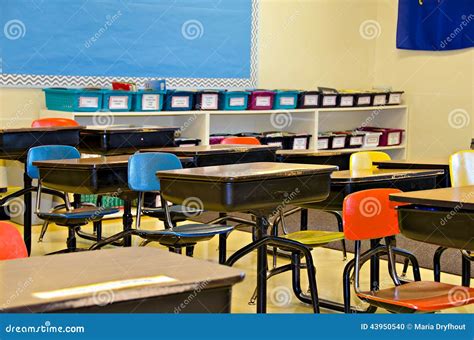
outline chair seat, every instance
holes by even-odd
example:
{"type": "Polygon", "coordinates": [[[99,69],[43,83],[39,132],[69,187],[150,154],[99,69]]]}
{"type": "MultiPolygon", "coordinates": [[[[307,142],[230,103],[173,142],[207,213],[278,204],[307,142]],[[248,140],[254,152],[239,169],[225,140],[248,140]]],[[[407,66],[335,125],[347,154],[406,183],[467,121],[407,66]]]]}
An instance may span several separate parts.
{"type": "Polygon", "coordinates": [[[173,246],[189,244],[193,244],[197,242],[209,240],[216,235],[227,233],[233,230],[232,226],[209,224],[203,224],[198,223],[194,224],[188,224],[174,227],[172,230],[137,230],[135,234],[147,240],[156,241],[167,246],[173,246]]]}
{"type": "Polygon", "coordinates": [[[438,282],[424,281],[416,281],[394,287],[373,292],[363,292],[357,293],[358,297],[376,306],[384,308],[390,311],[398,313],[433,312],[440,310],[469,304],[474,302],[474,288],[462,287],[438,282]]]}
{"type": "MultiPolygon", "coordinates": [[[[180,205],[173,205],[169,207],[169,209],[171,218],[173,222],[177,222],[184,221],[194,216],[200,215],[204,211],[197,209],[180,205]]],[[[157,218],[164,221],[166,219],[166,215],[164,209],[160,207],[161,208],[143,208],[142,211],[143,214],[152,217],[157,218]]]]}
{"type": "Polygon", "coordinates": [[[100,221],[104,216],[120,212],[118,208],[102,208],[90,207],[88,206],[75,209],[71,211],[61,211],[43,212],[37,213],[38,217],[49,222],[55,223],[62,226],[79,226],[84,225],[90,222],[100,221]]]}
{"type": "Polygon", "coordinates": [[[288,234],[282,237],[295,241],[299,242],[309,247],[316,247],[323,246],[331,242],[343,240],[344,238],[344,232],[336,232],[313,230],[306,230],[304,231],[299,231],[288,234]]]}

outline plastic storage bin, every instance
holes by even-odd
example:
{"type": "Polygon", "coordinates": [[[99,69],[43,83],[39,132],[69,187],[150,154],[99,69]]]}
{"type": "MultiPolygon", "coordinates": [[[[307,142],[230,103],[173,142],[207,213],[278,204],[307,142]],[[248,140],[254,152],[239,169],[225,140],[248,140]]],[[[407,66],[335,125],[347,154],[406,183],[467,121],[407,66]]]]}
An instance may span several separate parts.
{"type": "Polygon", "coordinates": [[[385,106],[387,103],[387,98],[388,94],[385,92],[380,92],[376,93],[373,93],[372,98],[372,105],[375,106],[385,106]]]}
{"type": "Polygon", "coordinates": [[[300,93],[298,97],[298,107],[301,108],[316,108],[320,107],[320,101],[321,95],[319,91],[305,91],[300,93]]]}
{"type": "Polygon", "coordinates": [[[47,88],[42,90],[45,92],[46,106],[49,110],[53,110],[75,112],[93,112],[102,110],[103,92],[100,90],[76,89],[54,88],[47,88]]]}
{"type": "Polygon", "coordinates": [[[347,135],[343,133],[333,133],[331,134],[330,143],[330,149],[341,149],[345,148],[346,143],[347,135]]]}
{"type": "Polygon", "coordinates": [[[321,93],[321,107],[325,108],[332,107],[336,107],[337,105],[338,94],[337,90],[328,88],[324,88],[320,87],[319,90],[321,93]]]}
{"type": "Polygon", "coordinates": [[[325,134],[319,134],[318,137],[318,144],[317,149],[320,150],[325,150],[329,149],[331,137],[331,134],[327,134],[327,133],[325,134]]]}
{"type": "Polygon", "coordinates": [[[199,145],[201,141],[200,139],[188,138],[178,137],[180,138],[175,138],[175,145],[178,147],[197,146],[199,145]]]}
{"type": "Polygon", "coordinates": [[[355,97],[353,93],[349,93],[345,92],[342,93],[340,92],[337,99],[337,106],[344,107],[353,107],[355,102],[355,97]]]}
{"type": "Polygon", "coordinates": [[[219,98],[219,110],[246,110],[248,105],[249,92],[245,91],[220,91],[219,98]]]}
{"type": "Polygon", "coordinates": [[[379,146],[394,146],[402,144],[404,129],[383,128],[369,127],[365,127],[361,129],[364,131],[377,132],[381,133],[379,144],[379,146]]]}
{"type": "Polygon", "coordinates": [[[197,110],[218,110],[219,106],[219,91],[211,90],[202,90],[204,91],[199,91],[195,96],[195,103],[194,108],[197,110]]]}
{"type": "Polygon", "coordinates": [[[235,135],[229,134],[211,134],[209,140],[209,144],[212,145],[216,144],[220,144],[223,139],[234,136],[235,135]]]}
{"type": "Polygon", "coordinates": [[[249,98],[248,109],[253,110],[270,110],[273,108],[274,102],[275,93],[274,91],[262,90],[255,90],[253,91],[252,91],[249,98]]]}
{"type": "Polygon", "coordinates": [[[301,150],[308,149],[309,147],[310,140],[312,136],[309,134],[295,134],[292,139],[290,145],[288,145],[288,148],[294,150],[301,150]]]}
{"type": "Polygon", "coordinates": [[[146,90],[140,90],[136,92],[134,101],[133,106],[134,111],[161,111],[163,107],[163,99],[166,91],[146,90]]]}
{"type": "Polygon", "coordinates": [[[165,110],[170,111],[187,111],[192,110],[194,102],[194,92],[190,91],[171,90],[167,90],[165,98],[165,110]]]}
{"type": "Polygon", "coordinates": [[[379,146],[380,140],[380,138],[382,134],[381,132],[365,131],[362,131],[360,132],[364,133],[364,137],[363,146],[361,147],[368,148],[373,148],[379,146]]]}
{"type": "Polygon", "coordinates": [[[364,142],[365,133],[358,131],[342,131],[340,132],[335,132],[335,134],[345,134],[346,136],[345,148],[360,148],[363,146],[364,142]]]}
{"type": "Polygon", "coordinates": [[[162,79],[160,80],[152,80],[145,82],[144,87],[148,90],[162,91],[166,91],[166,80],[162,79]]]}
{"type": "Polygon", "coordinates": [[[103,110],[107,111],[116,112],[123,112],[132,110],[132,102],[134,94],[133,92],[123,91],[104,90],[103,106],[103,110]]]}
{"type": "Polygon", "coordinates": [[[287,110],[296,108],[298,104],[298,97],[299,91],[291,90],[277,90],[275,96],[273,109],[285,109],[287,110]]]}
{"type": "Polygon", "coordinates": [[[392,91],[388,93],[387,105],[400,105],[402,102],[402,96],[404,92],[404,91],[392,91]]]}
{"type": "Polygon", "coordinates": [[[361,93],[356,93],[354,96],[354,106],[359,107],[364,107],[371,106],[372,104],[372,94],[368,92],[359,92],[361,93]]]}

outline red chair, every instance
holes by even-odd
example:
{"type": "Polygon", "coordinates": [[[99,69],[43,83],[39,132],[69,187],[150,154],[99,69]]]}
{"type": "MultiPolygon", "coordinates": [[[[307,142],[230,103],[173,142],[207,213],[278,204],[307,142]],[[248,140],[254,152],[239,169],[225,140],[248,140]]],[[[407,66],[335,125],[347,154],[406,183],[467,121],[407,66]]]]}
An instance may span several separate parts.
{"type": "Polygon", "coordinates": [[[59,127],[57,126],[65,127],[72,126],[70,127],[79,126],[79,123],[74,120],[65,118],[41,118],[43,119],[39,119],[32,122],[31,127],[35,128],[44,127],[59,127]]]}
{"type": "Polygon", "coordinates": [[[346,239],[355,241],[355,254],[354,287],[356,293],[359,298],[374,306],[383,308],[394,313],[428,313],[472,303],[474,302],[474,289],[470,288],[437,282],[417,281],[401,284],[396,271],[394,254],[393,250],[395,237],[399,232],[398,218],[395,206],[400,205],[389,201],[389,195],[401,192],[396,189],[371,189],[357,192],[347,196],[344,201],[343,210],[344,232],[346,239]],[[396,287],[362,292],[359,285],[360,267],[373,256],[382,253],[387,254],[390,275],[396,287]],[[385,238],[385,245],[361,254],[361,240],[385,238]]]}
{"type": "Polygon", "coordinates": [[[7,222],[0,222],[0,260],[7,260],[12,259],[23,258],[28,257],[26,246],[20,234],[16,228],[11,224],[7,222]]]}
{"type": "Polygon", "coordinates": [[[231,144],[250,145],[261,145],[260,141],[256,138],[254,137],[229,137],[224,139],[223,139],[220,144],[231,144]]]}

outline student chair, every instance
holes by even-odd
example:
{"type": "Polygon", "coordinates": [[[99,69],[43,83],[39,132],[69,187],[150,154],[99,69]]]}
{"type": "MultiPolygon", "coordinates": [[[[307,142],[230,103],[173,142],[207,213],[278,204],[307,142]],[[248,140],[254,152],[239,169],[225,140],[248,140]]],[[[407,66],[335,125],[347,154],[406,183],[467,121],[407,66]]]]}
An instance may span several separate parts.
{"type": "Polygon", "coordinates": [[[23,258],[28,257],[26,246],[23,240],[21,235],[15,227],[11,223],[0,221],[0,260],[5,260],[23,258]]]}
{"type": "Polygon", "coordinates": [[[71,146],[49,145],[31,148],[28,152],[27,159],[27,173],[30,178],[38,180],[38,185],[36,199],[36,205],[35,212],[38,217],[49,223],[55,223],[59,226],[68,227],[67,249],[56,252],[55,253],[73,252],[77,251],[75,233],[81,226],[86,225],[90,222],[96,222],[101,220],[105,216],[119,212],[119,209],[109,208],[99,208],[88,206],[82,206],[78,208],[73,208],[69,200],[68,194],[64,192],[65,208],[54,209],[47,212],[40,211],[41,202],[42,184],[39,175],[39,171],[37,167],[32,164],[36,161],[49,160],[73,159],[80,158],[80,154],[78,150],[71,146]]]}
{"type": "Polygon", "coordinates": [[[169,206],[168,202],[161,196],[161,208],[142,208],[143,196],[145,192],[159,193],[161,188],[160,182],[156,176],[157,171],[180,169],[182,168],[181,161],[174,154],[154,152],[148,153],[136,153],[130,157],[128,165],[128,180],[130,189],[139,193],[139,201],[137,210],[136,229],[123,232],[108,238],[94,245],[91,249],[98,249],[108,244],[116,241],[127,235],[135,235],[140,237],[145,240],[143,245],[150,242],[158,242],[162,245],[167,246],[171,252],[182,253],[182,248],[186,248],[186,255],[192,256],[194,248],[197,242],[207,241],[217,235],[227,234],[233,230],[232,226],[212,224],[194,223],[176,226],[176,222],[187,219],[200,213],[200,209],[178,205],[169,206]],[[149,216],[155,217],[163,221],[165,226],[164,230],[144,230],[140,229],[140,217],[142,213],[149,216]]]}
{"type": "Polygon", "coordinates": [[[361,151],[363,152],[358,152],[351,154],[350,159],[350,171],[364,170],[368,170],[376,168],[373,164],[373,162],[391,160],[391,157],[386,153],[378,151],[361,151]]]}
{"type": "Polygon", "coordinates": [[[71,119],[63,118],[41,118],[43,119],[34,120],[31,125],[31,127],[35,128],[48,127],[73,127],[81,125],[76,121],[71,119]]]}
{"type": "Polygon", "coordinates": [[[220,143],[220,144],[224,144],[251,145],[261,145],[260,141],[256,138],[254,137],[230,137],[223,139],[220,143]]]}
{"type": "Polygon", "coordinates": [[[420,281],[415,281],[402,284],[397,274],[394,253],[394,247],[395,235],[399,234],[398,218],[394,203],[389,201],[389,195],[401,192],[396,189],[370,189],[348,195],[344,200],[343,207],[344,232],[346,239],[355,241],[354,289],[358,297],[373,306],[383,308],[393,313],[429,313],[474,302],[474,289],[436,282],[420,281]],[[387,254],[389,273],[396,287],[366,291],[360,289],[360,269],[370,258],[382,253],[387,254]],[[386,244],[361,254],[361,240],[384,239],[386,244]],[[364,206],[369,202],[376,202],[377,210],[376,215],[364,213],[364,206]],[[453,299],[453,294],[460,291],[464,293],[453,299]]]}
{"type": "MultiPolygon", "coordinates": [[[[460,151],[450,156],[449,162],[451,186],[453,187],[457,187],[474,185],[474,150],[463,150],[465,151],[460,151]]],[[[461,250],[462,260],[462,285],[468,287],[470,286],[471,276],[471,263],[474,259],[470,252],[466,250],[461,250]]],[[[442,254],[448,249],[444,247],[439,247],[436,251],[433,259],[434,275],[434,280],[440,283],[441,275],[441,260],[442,254]]]]}

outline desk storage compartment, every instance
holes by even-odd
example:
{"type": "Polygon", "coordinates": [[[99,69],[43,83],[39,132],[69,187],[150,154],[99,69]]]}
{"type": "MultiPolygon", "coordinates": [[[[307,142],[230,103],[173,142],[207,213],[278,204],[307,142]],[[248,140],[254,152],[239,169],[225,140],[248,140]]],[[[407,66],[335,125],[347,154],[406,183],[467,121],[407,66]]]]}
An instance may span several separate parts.
{"type": "Polygon", "coordinates": [[[194,102],[194,92],[190,91],[167,90],[165,98],[165,111],[188,111],[192,110],[194,102]]]}
{"type": "Polygon", "coordinates": [[[354,94],[354,106],[359,107],[364,107],[371,106],[372,104],[372,94],[368,92],[362,92],[354,94]]]}
{"type": "Polygon", "coordinates": [[[304,91],[299,93],[298,100],[298,108],[316,108],[320,107],[321,103],[320,104],[321,95],[319,91],[304,91]]]}
{"type": "Polygon", "coordinates": [[[384,106],[387,104],[387,100],[388,94],[385,92],[380,92],[378,93],[373,93],[372,96],[372,106],[384,106]]]}
{"type": "Polygon", "coordinates": [[[394,146],[402,144],[403,138],[403,134],[404,130],[402,129],[381,128],[371,127],[365,127],[360,130],[372,132],[377,132],[381,133],[379,145],[377,146],[394,146]]]}
{"type": "Polygon", "coordinates": [[[298,103],[298,97],[299,91],[287,90],[277,90],[275,96],[274,104],[273,108],[276,109],[284,109],[288,110],[296,108],[298,103]]]}
{"type": "Polygon", "coordinates": [[[365,135],[363,132],[355,131],[343,131],[339,132],[335,132],[335,134],[345,134],[346,136],[345,148],[361,148],[364,144],[364,139],[365,135]]]}
{"type": "Polygon", "coordinates": [[[330,149],[341,149],[345,148],[347,136],[346,134],[331,133],[330,144],[330,149]]]}
{"type": "Polygon", "coordinates": [[[179,147],[197,146],[199,145],[201,141],[200,139],[188,138],[178,137],[180,138],[175,138],[175,145],[179,147]]]}
{"type": "Polygon", "coordinates": [[[335,89],[319,87],[319,90],[321,94],[321,104],[320,106],[324,108],[332,107],[336,107],[337,105],[338,93],[335,89]]]}
{"type": "Polygon", "coordinates": [[[246,110],[248,105],[249,92],[245,91],[220,91],[219,98],[219,110],[246,110]]]}
{"type": "Polygon", "coordinates": [[[164,91],[148,90],[140,90],[136,92],[134,101],[133,105],[134,111],[161,111],[163,107],[163,100],[165,93],[164,91]]]}
{"type": "Polygon", "coordinates": [[[340,92],[338,96],[337,103],[338,106],[341,107],[353,107],[355,103],[355,95],[352,93],[342,93],[340,92]]]}
{"type": "Polygon", "coordinates": [[[104,90],[103,110],[107,111],[116,112],[124,112],[132,110],[132,102],[134,94],[133,92],[123,91],[104,90]]]}
{"type": "Polygon", "coordinates": [[[387,105],[400,105],[402,102],[402,96],[404,92],[405,91],[392,91],[388,93],[387,105]]]}
{"type": "Polygon", "coordinates": [[[330,134],[319,134],[318,137],[318,144],[317,149],[320,150],[325,150],[329,149],[330,146],[331,136],[330,134]]]}
{"type": "Polygon", "coordinates": [[[367,148],[373,148],[379,146],[380,140],[380,138],[382,134],[381,132],[363,131],[360,131],[364,134],[363,145],[362,147],[367,148]]]}
{"type": "Polygon", "coordinates": [[[51,110],[75,112],[94,112],[102,110],[103,92],[99,90],[75,89],[57,88],[47,88],[43,90],[45,94],[46,104],[47,109],[51,110]]]}
{"type": "Polygon", "coordinates": [[[473,251],[474,249],[474,238],[472,238],[472,212],[464,211],[461,209],[455,211],[452,209],[445,209],[413,205],[401,206],[397,209],[400,229],[404,236],[414,240],[451,248],[463,249],[473,251]]]}
{"type": "Polygon", "coordinates": [[[274,91],[262,90],[256,90],[251,92],[249,99],[248,108],[250,110],[270,110],[273,108],[274,102],[275,93],[274,91]]]}
{"type": "Polygon", "coordinates": [[[209,140],[209,144],[211,145],[220,144],[222,140],[223,140],[226,138],[235,136],[236,135],[228,134],[211,134],[209,140]]]}
{"type": "Polygon", "coordinates": [[[211,90],[202,90],[204,91],[199,91],[195,96],[195,103],[194,108],[197,110],[218,110],[219,108],[219,91],[211,90]]]}

